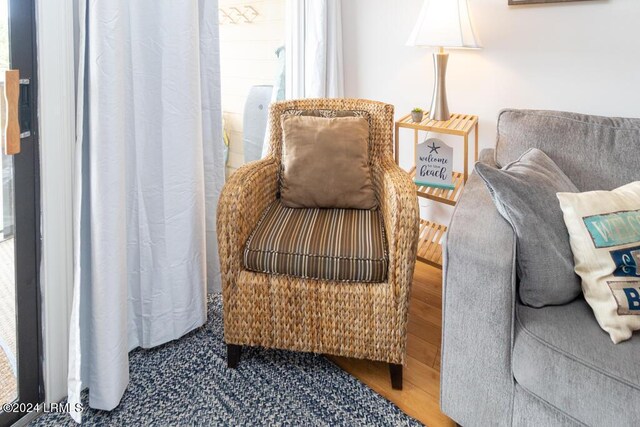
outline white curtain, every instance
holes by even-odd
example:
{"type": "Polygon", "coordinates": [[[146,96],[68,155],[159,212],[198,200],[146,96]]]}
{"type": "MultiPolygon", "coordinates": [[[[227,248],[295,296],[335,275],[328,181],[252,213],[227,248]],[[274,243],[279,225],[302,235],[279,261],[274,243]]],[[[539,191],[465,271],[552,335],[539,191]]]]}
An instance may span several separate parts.
{"type": "Polygon", "coordinates": [[[75,195],[75,286],[70,339],[69,402],[79,402],[81,389],[89,387],[89,406],[109,411],[118,405],[128,383],[128,352],[137,347],[150,348],[178,338],[206,322],[206,291],[220,290],[220,274],[215,231],[216,204],[224,179],[224,168],[221,120],[217,0],[182,1],[158,0],[78,0],[78,116],[75,195]]]}
{"type": "Polygon", "coordinates": [[[286,7],[287,30],[286,35],[286,95],[287,99],[307,98],[344,97],[341,0],[287,0],[286,7]]]}

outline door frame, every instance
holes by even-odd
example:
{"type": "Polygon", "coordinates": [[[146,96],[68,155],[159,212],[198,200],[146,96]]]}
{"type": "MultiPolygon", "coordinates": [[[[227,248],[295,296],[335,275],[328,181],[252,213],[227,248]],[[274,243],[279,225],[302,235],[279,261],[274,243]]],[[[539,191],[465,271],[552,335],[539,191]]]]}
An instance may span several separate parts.
{"type": "Polygon", "coordinates": [[[42,401],[42,384],[40,306],[39,284],[40,246],[40,226],[39,203],[40,199],[39,176],[39,161],[37,99],[37,64],[35,22],[35,0],[8,0],[9,22],[10,60],[11,68],[20,70],[20,79],[29,79],[29,101],[31,125],[31,135],[21,139],[21,152],[13,157],[14,167],[14,222],[16,303],[17,363],[18,369],[17,376],[19,403],[24,404],[19,411],[0,413],[0,425],[10,425],[29,413],[25,409],[42,401]],[[19,49],[18,46],[31,46],[31,49],[19,49]]]}

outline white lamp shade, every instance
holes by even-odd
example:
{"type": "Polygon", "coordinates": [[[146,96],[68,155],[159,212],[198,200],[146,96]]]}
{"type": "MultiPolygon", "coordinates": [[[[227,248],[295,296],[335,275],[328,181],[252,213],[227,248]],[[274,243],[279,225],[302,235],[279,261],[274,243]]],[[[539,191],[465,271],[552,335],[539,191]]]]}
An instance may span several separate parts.
{"type": "Polygon", "coordinates": [[[470,18],[467,0],[425,0],[414,28],[407,42],[407,46],[424,46],[458,48],[481,48],[480,43],[474,32],[470,18]]]}

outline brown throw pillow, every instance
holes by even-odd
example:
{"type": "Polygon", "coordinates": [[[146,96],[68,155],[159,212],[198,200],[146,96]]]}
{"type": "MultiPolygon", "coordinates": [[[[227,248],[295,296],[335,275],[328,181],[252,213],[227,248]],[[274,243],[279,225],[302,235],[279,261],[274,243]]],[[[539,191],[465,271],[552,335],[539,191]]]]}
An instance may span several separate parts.
{"type": "Polygon", "coordinates": [[[378,207],[371,180],[368,162],[368,150],[369,128],[368,121],[361,117],[346,117],[330,118],[306,116],[283,116],[281,120],[283,132],[283,167],[281,185],[281,201],[285,206],[293,208],[338,208],[371,209],[378,207]]]}

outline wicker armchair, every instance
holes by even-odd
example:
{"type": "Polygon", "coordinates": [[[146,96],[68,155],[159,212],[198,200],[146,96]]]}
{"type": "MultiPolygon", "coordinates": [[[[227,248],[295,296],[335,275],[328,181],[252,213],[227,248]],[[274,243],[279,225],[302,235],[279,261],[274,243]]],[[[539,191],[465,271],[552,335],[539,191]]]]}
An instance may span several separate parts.
{"type": "Polygon", "coordinates": [[[241,346],[258,346],[335,355],[389,362],[393,388],[402,388],[402,367],[405,357],[408,305],[417,248],[419,213],[415,186],[409,176],[396,165],[393,159],[393,106],[378,102],[355,99],[306,99],[273,103],[270,110],[270,153],[266,158],[243,166],[232,175],[224,187],[218,205],[217,227],[223,286],[224,316],[224,338],[227,345],[229,367],[237,367],[241,346]],[[388,272],[383,283],[341,282],[253,272],[243,268],[243,249],[263,212],[278,197],[279,187],[278,182],[282,145],[281,114],[291,109],[314,110],[359,110],[368,112],[370,123],[369,157],[373,183],[380,207],[387,242],[388,272]]]}

